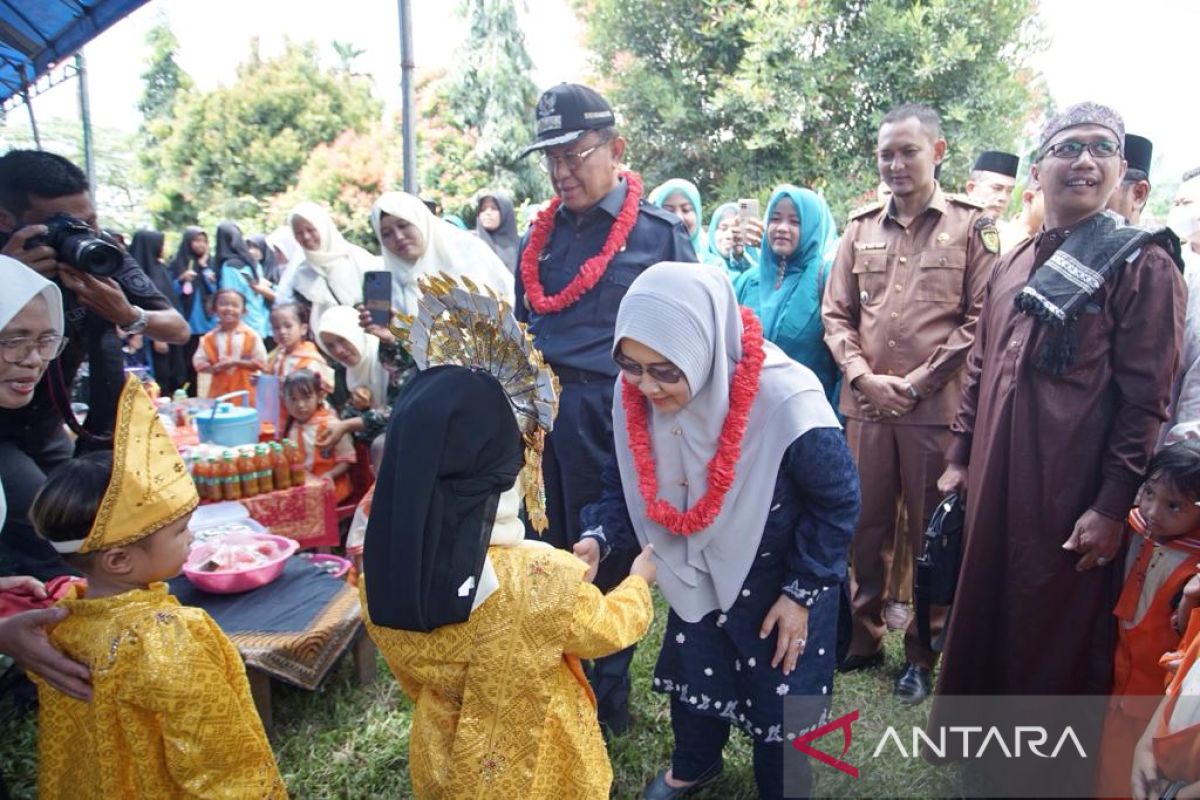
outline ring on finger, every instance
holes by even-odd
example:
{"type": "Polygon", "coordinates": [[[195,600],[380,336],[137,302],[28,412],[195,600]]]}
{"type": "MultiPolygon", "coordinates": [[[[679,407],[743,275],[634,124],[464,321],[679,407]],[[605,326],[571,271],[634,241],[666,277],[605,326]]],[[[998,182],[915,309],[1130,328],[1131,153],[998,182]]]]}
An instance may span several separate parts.
{"type": "Polygon", "coordinates": [[[797,638],[792,641],[791,645],[794,647],[803,647],[806,642],[806,638],[797,638]]]}
{"type": "Polygon", "coordinates": [[[1097,558],[1097,564],[1102,565],[1106,564],[1107,563],[1109,559],[1105,557],[1102,556],[1097,558]]]}

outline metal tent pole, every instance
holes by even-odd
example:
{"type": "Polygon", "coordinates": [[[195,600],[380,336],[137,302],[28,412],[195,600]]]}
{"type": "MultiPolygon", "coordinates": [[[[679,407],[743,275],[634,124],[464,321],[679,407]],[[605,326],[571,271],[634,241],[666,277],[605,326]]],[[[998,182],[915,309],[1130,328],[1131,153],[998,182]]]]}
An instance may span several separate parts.
{"type": "Polygon", "coordinates": [[[79,90],[79,102],[83,136],[83,143],[85,171],[91,190],[94,196],[96,182],[95,177],[94,146],[90,112],[90,105],[87,80],[86,60],[82,50],[75,55],[75,61],[79,90]]]}
{"type": "Polygon", "coordinates": [[[402,79],[401,83],[402,93],[403,178],[404,190],[410,194],[417,195],[417,188],[415,134],[416,123],[413,102],[412,76],[414,67],[412,37],[412,20],[409,0],[398,0],[399,12],[402,79]]]}

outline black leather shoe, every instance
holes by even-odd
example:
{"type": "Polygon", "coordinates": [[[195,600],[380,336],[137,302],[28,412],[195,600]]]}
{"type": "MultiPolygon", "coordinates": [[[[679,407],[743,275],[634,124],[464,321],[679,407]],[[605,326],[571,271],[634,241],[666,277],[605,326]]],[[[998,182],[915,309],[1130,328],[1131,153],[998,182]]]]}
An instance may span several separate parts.
{"type": "Polygon", "coordinates": [[[686,787],[672,787],[667,784],[665,778],[668,770],[661,770],[646,788],[642,796],[644,800],[675,800],[689,796],[717,780],[722,772],[723,764],[719,761],[711,767],[705,770],[695,782],[686,787]]]}
{"type": "Polygon", "coordinates": [[[894,695],[903,703],[909,705],[915,705],[920,703],[928,697],[932,690],[931,671],[911,663],[907,663],[904,671],[896,681],[894,695]]]}
{"type": "Polygon", "coordinates": [[[874,668],[882,665],[884,661],[884,653],[882,649],[871,655],[866,655],[848,654],[838,666],[837,668],[839,672],[846,673],[865,669],[874,668]]]}

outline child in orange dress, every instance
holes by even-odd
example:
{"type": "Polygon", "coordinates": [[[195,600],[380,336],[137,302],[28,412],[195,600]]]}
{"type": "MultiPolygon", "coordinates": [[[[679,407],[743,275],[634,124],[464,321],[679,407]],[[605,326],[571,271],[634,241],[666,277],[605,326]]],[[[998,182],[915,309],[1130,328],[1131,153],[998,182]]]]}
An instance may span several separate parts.
{"type": "Polygon", "coordinates": [[[1100,797],[1128,796],[1133,751],[1160,701],[1170,674],[1158,663],[1163,653],[1178,649],[1182,628],[1177,609],[1185,586],[1196,573],[1200,555],[1200,442],[1185,440],[1162,449],[1151,459],[1145,479],[1128,519],[1130,539],[1124,587],[1114,612],[1118,619],[1118,639],[1114,657],[1114,686],[1105,724],[1100,769],[1100,797]]]}
{"type": "Polygon", "coordinates": [[[215,307],[218,319],[218,327],[203,336],[193,358],[194,367],[198,373],[207,373],[212,375],[208,396],[214,398],[232,392],[245,390],[249,392],[248,406],[253,406],[255,397],[253,379],[255,373],[266,369],[267,354],[261,337],[241,321],[245,308],[245,299],[235,290],[221,290],[216,294],[215,307]]]}
{"type": "Polygon", "coordinates": [[[302,307],[296,304],[287,303],[274,306],[270,315],[273,337],[278,346],[268,355],[267,372],[279,378],[281,382],[290,374],[301,369],[306,369],[316,374],[328,388],[333,384],[333,372],[310,337],[307,315],[302,307]]]}
{"type": "Polygon", "coordinates": [[[1166,653],[1160,662],[1171,677],[1164,696],[1137,743],[1131,772],[1132,796],[1136,798],[1179,798],[1200,796],[1200,663],[1200,608],[1200,576],[1194,575],[1185,586],[1178,615],[1189,620],[1178,651],[1166,653]]]}
{"type": "Polygon", "coordinates": [[[304,459],[305,468],[308,473],[323,478],[333,486],[336,500],[340,502],[351,494],[352,488],[349,478],[349,469],[356,460],[356,454],[350,437],[342,437],[329,449],[318,448],[316,441],[321,430],[337,419],[324,400],[325,392],[320,379],[309,370],[297,370],[284,379],[282,393],[288,414],[287,437],[297,442],[304,459]]]}

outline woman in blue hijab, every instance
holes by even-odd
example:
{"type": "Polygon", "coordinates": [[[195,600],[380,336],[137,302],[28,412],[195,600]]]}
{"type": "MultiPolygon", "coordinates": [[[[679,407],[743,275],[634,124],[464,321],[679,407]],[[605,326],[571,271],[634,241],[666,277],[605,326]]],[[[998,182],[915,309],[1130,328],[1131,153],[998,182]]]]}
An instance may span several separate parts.
{"type": "Polygon", "coordinates": [[[700,195],[696,186],[689,181],[682,179],[670,179],[652,190],[649,195],[649,202],[674,214],[681,219],[691,239],[692,245],[698,259],[703,261],[710,248],[702,226],[702,208],[700,195]]]}
{"type": "Polygon", "coordinates": [[[795,360],[812,370],[821,382],[831,403],[835,404],[840,372],[824,341],[824,331],[821,316],[821,301],[836,243],[836,227],[831,211],[823,199],[811,190],[783,184],[775,190],[767,206],[765,221],[766,234],[757,270],[748,272],[738,287],[738,302],[753,309],[762,322],[765,336],[795,360]]]}
{"type": "Polygon", "coordinates": [[[701,257],[704,262],[725,267],[737,290],[746,277],[756,271],[759,263],[759,247],[745,246],[736,243],[735,239],[738,223],[738,205],[734,203],[724,203],[714,213],[710,221],[707,234],[709,252],[701,257]]]}

